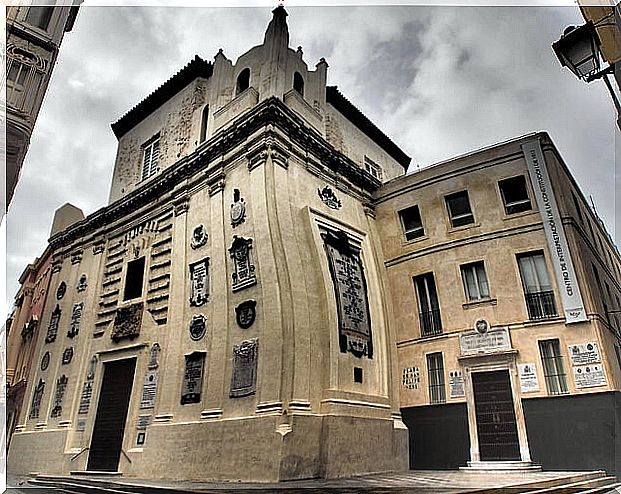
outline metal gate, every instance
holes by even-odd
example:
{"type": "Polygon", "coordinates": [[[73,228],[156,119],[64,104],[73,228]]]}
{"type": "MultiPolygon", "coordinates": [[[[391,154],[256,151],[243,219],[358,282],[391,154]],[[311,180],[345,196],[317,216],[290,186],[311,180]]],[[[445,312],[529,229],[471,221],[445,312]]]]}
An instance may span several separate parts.
{"type": "Polygon", "coordinates": [[[135,358],[104,363],[104,373],[91,443],[87,471],[117,471],[120,457],[125,427],[132,387],[136,362],[135,358]]]}
{"type": "Polygon", "coordinates": [[[489,372],[476,372],[472,374],[478,437],[480,457],[481,461],[508,460],[521,460],[513,398],[508,370],[489,372]]]}

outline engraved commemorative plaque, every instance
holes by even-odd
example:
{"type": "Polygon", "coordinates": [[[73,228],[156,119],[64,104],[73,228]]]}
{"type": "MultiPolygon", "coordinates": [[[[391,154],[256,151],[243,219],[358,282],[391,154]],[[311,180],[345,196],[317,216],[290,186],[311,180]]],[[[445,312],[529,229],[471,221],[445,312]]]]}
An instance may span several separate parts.
{"type": "Polygon", "coordinates": [[[243,329],[249,328],[254,323],[256,316],[256,300],[248,300],[241,303],[235,308],[236,316],[236,321],[239,327],[243,329]]]}
{"type": "Polygon", "coordinates": [[[234,345],[233,354],[233,369],[230,392],[230,397],[241,397],[251,395],[256,392],[256,381],[258,353],[258,338],[247,340],[238,345],[234,345]]]}
{"type": "Polygon", "coordinates": [[[339,324],[339,346],[342,353],[350,352],[355,356],[359,358],[365,355],[371,359],[373,355],[373,350],[366,282],[359,250],[351,245],[346,233],[341,231],[332,232],[328,231],[321,234],[323,239],[335,292],[339,324]]]}
{"type": "Polygon", "coordinates": [[[185,368],[181,400],[182,405],[194,403],[199,403],[201,399],[201,394],[205,356],[205,352],[194,352],[188,355],[185,355],[185,368]]]}

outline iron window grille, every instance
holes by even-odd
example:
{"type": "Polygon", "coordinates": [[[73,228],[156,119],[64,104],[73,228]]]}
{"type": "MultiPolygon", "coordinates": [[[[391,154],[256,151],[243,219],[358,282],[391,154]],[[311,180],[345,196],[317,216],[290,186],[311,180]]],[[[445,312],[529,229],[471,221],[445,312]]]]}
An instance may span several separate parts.
{"type": "Polygon", "coordinates": [[[401,224],[406,240],[412,240],[421,237],[425,235],[424,229],[421,218],[420,211],[416,204],[398,212],[400,218],[401,224]]]}
{"type": "Polygon", "coordinates": [[[428,354],[426,355],[428,371],[429,391],[430,402],[433,404],[446,403],[446,397],[444,373],[443,356],[442,352],[428,354]]]}
{"type": "Polygon", "coordinates": [[[525,295],[525,300],[528,312],[528,315],[531,320],[536,320],[553,318],[558,316],[556,308],[554,293],[549,279],[544,257],[542,252],[534,252],[518,256],[518,263],[525,295]]]}
{"type": "Polygon", "coordinates": [[[483,261],[479,261],[461,266],[461,271],[464,288],[467,297],[469,301],[476,301],[488,299],[490,298],[489,284],[487,279],[483,261]]]}
{"type": "Polygon", "coordinates": [[[530,199],[527,190],[525,177],[522,175],[499,181],[499,186],[505,209],[507,215],[532,210],[531,200],[530,199]]]}
{"type": "Polygon", "coordinates": [[[417,293],[419,309],[419,317],[421,332],[421,336],[430,336],[437,335],[442,333],[442,327],[439,304],[435,284],[433,273],[428,273],[414,278],[417,293]]]}
{"type": "Polygon", "coordinates": [[[568,390],[566,376],[563,364],[563,360],[560,351],[560,345],[558,339],[547,340],[539,341],[539,347],[543,365],[547,389],[549,395],[556,395],[567,394],[568,390]]]}
{"type": "Polygon", "coordinates": [[[474,223],[474,218],[469,201],[468,192],[466,191],[462,191],[446,196],[445,199],[452,227],[458,227],[474,223]]]}

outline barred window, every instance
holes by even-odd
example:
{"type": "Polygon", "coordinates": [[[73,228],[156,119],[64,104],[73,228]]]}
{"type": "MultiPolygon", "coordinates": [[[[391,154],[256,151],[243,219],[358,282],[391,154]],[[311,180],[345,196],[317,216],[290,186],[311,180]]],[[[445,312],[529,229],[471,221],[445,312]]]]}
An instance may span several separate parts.
{"type": "Polygon", "coordinates": [[[560,352],[560,345],[558,339],[552,339],[539,341],[539,345],[543,366],[548,394],[553,395],[568,394],[567,382],[563,364],[562,356],[560,352]]]}
{"type": "Polygon", "coordinates": [[[429,393],[431,404],[445,403],[446,399],[444,373],[443,356],[442,352],[427,354],[428,379],[429,383],[429,393]]]}

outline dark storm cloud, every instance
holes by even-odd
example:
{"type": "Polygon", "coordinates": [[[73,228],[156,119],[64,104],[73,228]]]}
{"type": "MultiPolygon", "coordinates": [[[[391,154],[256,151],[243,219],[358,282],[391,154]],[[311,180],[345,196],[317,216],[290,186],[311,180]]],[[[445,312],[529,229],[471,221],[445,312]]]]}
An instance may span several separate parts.
{"type": "MultiPolygon", "coordinates": [[[[301,45],[310,70],[324,56],[329,64],[328,83],[338,85],[346,96],[413,157],[422,166],[525,133],[547,129],[586,195],[592,194],[609,228],[614,226],[614,110],[602,83],[586,85],[561,68],[550,47],[567,24],[583,23],[576,7],[532,8],[388,6],[384,7],[288,7],[292,48],[301,45]]],[[[106,204],[117,142],[109,126],[197,55],[210,61],[220,48],[232,60],[262,41],[272,8],[92,7],[86,2],[80,9],[73,32],[66,34],[7,221],[7,296],[10,300],[17,288],[17,279],[26,264],[44,251],[54,209],[68,201],[90,213],[106,204]]]]}

